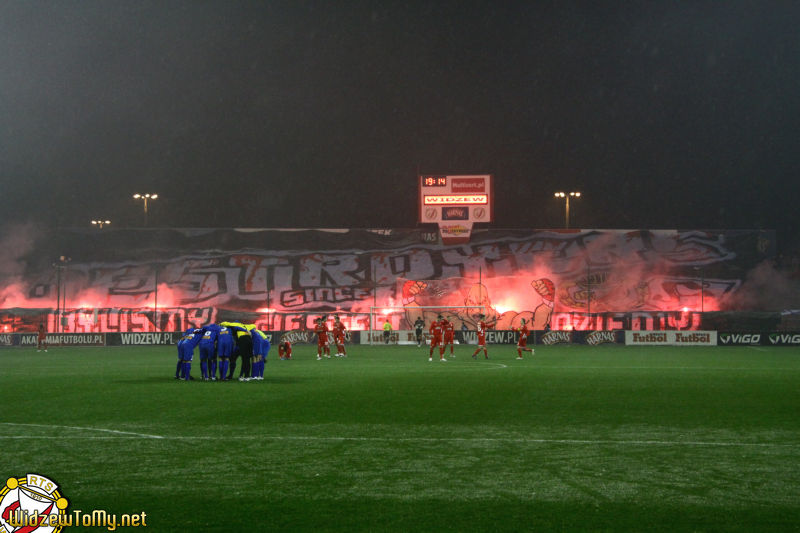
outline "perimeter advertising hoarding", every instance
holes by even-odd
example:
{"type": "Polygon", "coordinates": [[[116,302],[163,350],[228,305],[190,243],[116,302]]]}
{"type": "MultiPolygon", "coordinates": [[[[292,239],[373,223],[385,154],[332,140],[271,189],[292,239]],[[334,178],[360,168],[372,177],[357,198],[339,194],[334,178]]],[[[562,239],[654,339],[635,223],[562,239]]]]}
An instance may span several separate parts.
{"type": "MultiPolygon", "coordinates": [[[[624,331],[537,331],[531,332],[530,344],[543,345],[566,344],[585,344],[593,346],[604,344],[624,344],[624,331]]],[[[517,344],[518,334],[510,330],[488,330],[486,334],[486,345],[502,345],[517,344]]],[[[408,345],[417,344],[415,330],[393,330],[390,342],[394,344],[408,345]]],[[[383,331],[372,331],[372,337],[366,332],[353,332],[355,343],[370,344],[370,337],[373,343],[384,343],[383,331]]],[[[455,332],[455,339],[459,345],[477,345],[477,333],[473,330],[455,332]]],[[[423,336],[425,344],[429,344],[430,335],[424,331],[423,336]]]]}
{"type": "MultiPolygon", "coordinates": [[[[55,346],[105,346],[106,342],[106,334],[102,333],[82,333],[78,334],[62,333],[49,333],[45,336],[48,347],[55,346]]],[[[38,334],[19,334],[16,340],[17,345],[34,347],[38,345],[38,334]]]]}
{"type": "Polygon", "coordinates": [[[181,336],[181,332],[164,332],[142,333],[137,332],[133,333],[111,333],[107,334],[107,341],[109,346],[124,345],[172,345],[177,343],[181,336]]]}
{"type": "Polygon", "coordinates": [[[724,332],[719,332],[718,335],[718,345],[723,346],[746,346],[759,345],[766,340],[767,334],[757,333],[724,332]]]}
{"type": "Polygon", "coordinates": [[[786,346],[796,346],[800,345],[800,334],[796,333],[782,332],[776,332],[767,334],[767,341],[765,344],[769,345],[786,346]]]}
{"type": "Polygon", "coordinates": [[[643,345],[652,346],[656,345],[675,346],[702,346],[717,345],[717,331],[635,331],[625,330],[625,345],[643,345]]]}
{"type": "Polygon", "coordinates": [[[723,346],[800,346],[800,333],[794,332],[751,332],[719,332],[718,337],[718,345],[723,346]]]}

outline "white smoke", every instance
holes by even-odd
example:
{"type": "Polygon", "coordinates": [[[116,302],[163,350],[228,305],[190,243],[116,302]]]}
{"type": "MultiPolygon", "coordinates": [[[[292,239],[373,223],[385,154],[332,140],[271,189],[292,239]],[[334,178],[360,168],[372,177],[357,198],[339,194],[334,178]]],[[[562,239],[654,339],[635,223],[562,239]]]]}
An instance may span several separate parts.
{"type": "Polygon", "coordinates": [[[0,308],[16,307],[25,300],[25,289],[23,278],[27,265],[24,258],[35,248],[37,238],[41,233],[33,223],[24,223],[6,226],[0,230],[0,308]]]}
{"type": "Polygon", "coordinates": [[[728,310],[777,311],[800,308],[800,281],[790,278],[787,274],[776,269],[772,261],[768,260],[761,263],[747,273],[743,284],[735,293],[721,301],[721,308],[728,310]]]}

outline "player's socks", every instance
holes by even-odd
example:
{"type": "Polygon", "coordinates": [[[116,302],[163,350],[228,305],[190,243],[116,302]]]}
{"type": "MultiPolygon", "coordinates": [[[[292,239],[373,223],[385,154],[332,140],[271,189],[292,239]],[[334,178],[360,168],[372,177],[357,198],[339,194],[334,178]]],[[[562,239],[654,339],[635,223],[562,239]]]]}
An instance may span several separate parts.
{"type": "Polygon", "coordinates": [[[190,380],[191,375],[190,374],[191,366],[191,362],[184,362],[183,365],[184,380],[190,380]]]}
{"type": "Polygon", "coordinates": [[[201,363],[201,373],[204,380],[209,378],[208,377],[208,364],[207,360],[202,360],[201,363]]]}
{"type": "Polygon", "coordinates": [[[213,358],[210,363],[210,375],[212,379],[215,379],[216,375],[217,367],[217,359],[213,358]]]}
{"type": "Polygon", "coordinates": [[[225,358],[220,361],[220,375],[221,379],[227,379],[227,376],[229,364],[229,359],[225,358]]]}
{"type": "Polygon", "coordinates": [[[183,362],[182,360],[178,360],[176,368],[175,378],[178,379],[182,379],[183,377],[183,362]]]}

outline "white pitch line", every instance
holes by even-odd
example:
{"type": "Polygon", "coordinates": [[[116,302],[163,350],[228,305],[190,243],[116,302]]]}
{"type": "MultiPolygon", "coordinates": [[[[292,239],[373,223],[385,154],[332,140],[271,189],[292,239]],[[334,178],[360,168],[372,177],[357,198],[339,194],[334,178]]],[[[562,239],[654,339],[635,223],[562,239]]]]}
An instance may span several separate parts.
{"type": "MultiPolygon", "coordinates": [[[[493,367],[502,369],[503,368],[508,368],[508,366],[504,364],[500,363],[492,362],[478,361],[479,364],[484,365],[488,365],[493,366],[493,367]]],[[[459,367],[462,368],[472,368],[468,366],[469,367],[459,367]]]]}
{"type": "Polygon", "coordinates": [[[116,437],[91,435],[52,436],[48,435],[0,435],[0,440],[52,440],[129,440],[139,438],[168,440],[173,441],[249,441],[253,440],[339,442],[388,442],[453,443],[509,443],[532,444],[587,445],[636,446],[680,446],[703,447],[745,447],[768,448],[800,448],[800,443],[760,443],[720,441],[632,440],[546,439],[518,437],[498,438],[481,438],[391,437],[305,436],[236,435],[226,436],[162,436],[95,428],[87,428],[67,426],[55,426],[31,424],[16,424],[4,423],[8,425],[43,427],[54,427],[114,433],[121,436],[116,437]]]}
{"type": "MultiPolygon", "coordinates": [[[[66,429],[85,431],[103,432],[120,435],[128,435],[136,437],[151,439],[165,439],[163,436],[140,433],[123,431],[101,428],[70,426],[58,425],[38,424],[16,423],[2,422],[0,425],[4,425],[28,427],[53,428],[66,429]]],[[[63,437],[52,437],[55,438],[65,438],[63,437]]]]}
{"type": "Polygon", "coordinates": [[[602,440],[580,439],[555,439],[517,438],[457,438],[413,437],[334,437],[298,436],[233,436],[229,437],[211,436],[173,436],[164,438],[179,440],[288,440],[378,442],[428,442],[499,443],[558,444],[591,445],[625,445],[648,446],[708,446],[731,447],[800,447],[800,443],[758,443],[736,442],[690,441],[638,440],[602,440]]]}
{"type": "Polygon", "coordinates": [[[800,371],[800,367],[790,367],[786,368],[772,367],[705,367],[683,366],[576,366],[549,366],[541,365],[533,368],[540,369],[568,370],[572,369],[583,370],[680,370],[715,371],[776,371],[780,372],[787,371],[800,371]]]}

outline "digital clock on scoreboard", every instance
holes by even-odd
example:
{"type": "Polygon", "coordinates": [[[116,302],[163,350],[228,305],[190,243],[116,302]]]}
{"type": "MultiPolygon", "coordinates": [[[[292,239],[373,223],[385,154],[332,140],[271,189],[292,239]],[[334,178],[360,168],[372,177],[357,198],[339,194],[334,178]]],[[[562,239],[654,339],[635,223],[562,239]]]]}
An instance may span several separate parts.
{"type": "Polygon", "coordinates": [[[423,186],[428,187],[447,187],[447,176],[424,176],[422,182],[423,186]]]}

